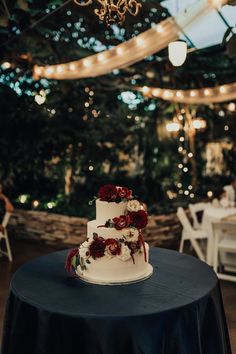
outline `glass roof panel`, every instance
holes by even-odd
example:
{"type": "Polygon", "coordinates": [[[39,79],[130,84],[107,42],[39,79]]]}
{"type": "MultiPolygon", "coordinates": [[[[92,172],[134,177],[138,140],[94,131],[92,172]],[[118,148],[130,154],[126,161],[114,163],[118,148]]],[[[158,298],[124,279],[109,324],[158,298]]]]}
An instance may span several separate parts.
{"type": "MultiPolygon", "coordinates": [[[[209,14],[205,14],[198,19],[194,21],[194,23],[185,28],[185,33],[190,40],[191,40],[195,47],[199,49],[208,47],[219,44],[221,43],[225,32],[227,28],[227,26],[222,19],[216,10],[213,9],[209,14]]],[[[176,16],[180,12],[184,10],[188,7],[198,2],[197,0],[183,0],[179,1],[173,0],[166,0],[162,2],[162,6],[166,7],[169,11],[172,16],[176,16]]],[[[236,22],[236,7],[230,6],[224,6],[220,11],[223,16],[229,25],[233,26],[236,22]]],[[[182,34],[180,38],[184,38],[182,34]]]]}

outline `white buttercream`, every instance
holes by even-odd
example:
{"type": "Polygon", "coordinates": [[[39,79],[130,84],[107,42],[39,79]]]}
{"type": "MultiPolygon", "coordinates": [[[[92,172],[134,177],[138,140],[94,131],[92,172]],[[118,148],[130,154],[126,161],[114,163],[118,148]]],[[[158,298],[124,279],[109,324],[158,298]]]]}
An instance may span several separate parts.
{"type": "Polygon", "coordinates": [[[115,217],[118,217],[125,214],[127,206],[127,202],[119,202],[121,203],[110,202],[100,201],[102,200],[98,199],[96,201],[96,218],[97,222],[101,225],[105,224],[107,220],[112,219],[115,217]]]}

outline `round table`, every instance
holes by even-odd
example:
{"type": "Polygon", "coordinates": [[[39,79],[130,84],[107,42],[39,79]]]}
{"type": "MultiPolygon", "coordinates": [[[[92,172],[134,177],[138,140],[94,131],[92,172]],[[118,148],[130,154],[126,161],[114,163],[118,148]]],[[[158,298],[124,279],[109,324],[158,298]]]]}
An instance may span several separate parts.
{"type": "Polygon", "coordinates": [[[21,267],[14,275],[11,284],[4,325],[2,354],[134,354],[231,354],[227,328],[219,285],[216,275],[209,266],[190,256],[169,250],[151,248],[150,261],[154,268],[152,277],[142,282],[123,286],[107,286],[88,284],[77,278],[70,277],[64,269],[64,265],[67,251],[58,252],[32,260],[21,267]]]}

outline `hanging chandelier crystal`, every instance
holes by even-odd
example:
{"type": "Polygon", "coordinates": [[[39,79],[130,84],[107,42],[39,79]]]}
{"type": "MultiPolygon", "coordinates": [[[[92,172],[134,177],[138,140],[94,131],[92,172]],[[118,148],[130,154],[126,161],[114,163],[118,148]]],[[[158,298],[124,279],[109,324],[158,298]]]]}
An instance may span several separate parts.
{"type": "Polygon", "coordinates": [[[108,26],[114,23],[122,24],[125,20],[127,12],[133,16],[137,16],[139,10],[142,6],[141,3],[136,0],[74,0],[75,3],[80,6],[85,6],[92,5],[95,1],[99,7],[95,9],[95,13],[101,21],[105,22],[108,26]]]}

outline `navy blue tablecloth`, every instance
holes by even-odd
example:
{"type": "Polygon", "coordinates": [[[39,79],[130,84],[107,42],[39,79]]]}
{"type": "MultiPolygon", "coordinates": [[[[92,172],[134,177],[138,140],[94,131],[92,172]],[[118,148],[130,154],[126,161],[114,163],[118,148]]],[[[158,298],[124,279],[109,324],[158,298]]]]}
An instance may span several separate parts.
{"type": "Polygon", "coordinates": [[[20,268],[15,274],[12,279],[5,317],[2,354],[139,354],[230,354],[231,352],[226,322],[218,280],[212,269],[202,262],[192,257],[169,250],[159,249],[151,249],[150,261],[154,268],[154,273],[150,279],[135,284],[118,286],[100,286],[86,283],[78,279],[69,277],[64,268],[66,251],[58,252],[30,261],[20,268]]]}

